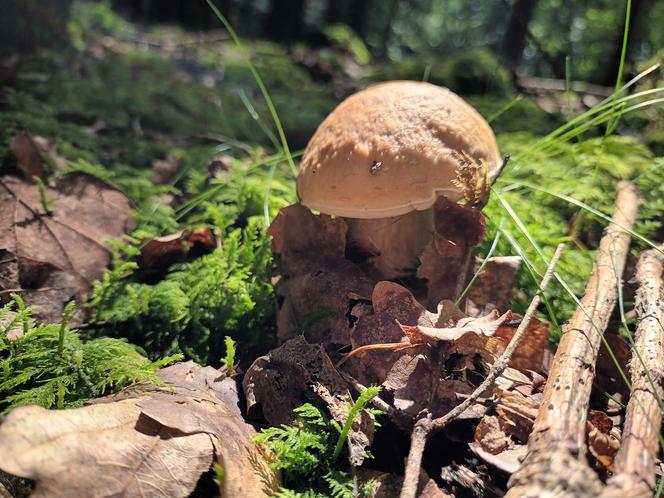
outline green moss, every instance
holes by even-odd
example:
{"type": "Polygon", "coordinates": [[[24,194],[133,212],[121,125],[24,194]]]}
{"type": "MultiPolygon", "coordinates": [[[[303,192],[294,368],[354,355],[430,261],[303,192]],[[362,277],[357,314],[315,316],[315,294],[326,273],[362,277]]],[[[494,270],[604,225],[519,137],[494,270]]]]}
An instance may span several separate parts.
{"type": "Polygon", "coordinates": [[[229,336],[244,346],[258,342],[269,342],[273,336],[275,317],[271,282],[272,254],[270,242],[265,232],[264,209],[272,216],[295,197],[285,168],[277,168],[268,194],[264,171],[249,164],[236,162],[237,171],[231,172],[219,184],[203,188],[201,178],[191,177],[189,188],[199,188],[204,192],[176,212],[164,206],[145,207],[137,213],[138,227],[128,238],[128,243],[117,246],[114,266],[94,287],[90,298],[96,321],[108,324],[99,333],[116,337],[125,337],[144,348],[154,358],[167,354],[180,353],[205,364],[218,364],[225,351],[224,337],[229,336]],[[152,285],[142,283],[135,262],[145,238],[164,235],[184,227],[202,225],[214,228],[220,236],[220,248],[193,261],[173,266],[162,281],[152,285]]]}
{"type": "Polygon", "coordinates": [[[30,309],[23,307],[19,297],[0,309],[0,361],[0,409],[6,411],[21,405],[35,404],[48,408],[64,408],[80,406],[87,400],[117,391],[134,382],[162,383],[155,375],[157,369],[179,358],[169,357],[154,363],[141,356],[135,347],[122,340],[107,338],[85,340],[76,332],[68,328],[66,323],[32,325],[29,319],[30,309]],[[21,338],[9,338],[8,333],[16,330],[19,323],[23,323],[21,338]],[[18,303],[18,313],[11,310],[18,303]]]}

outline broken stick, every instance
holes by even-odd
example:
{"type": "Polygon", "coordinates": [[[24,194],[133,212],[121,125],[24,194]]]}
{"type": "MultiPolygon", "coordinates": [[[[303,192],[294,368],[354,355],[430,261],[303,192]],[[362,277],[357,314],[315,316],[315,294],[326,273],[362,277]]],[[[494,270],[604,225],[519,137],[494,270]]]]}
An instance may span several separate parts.
{"type": "Polygon", "coordinates": [[[429,414],[417,421],[414,427],[411,439],[411,444],[405,472],[403,485],[400,498],[414,498],[416,494],[422,456],[428,437],[434,433],[442,429],[453,420],[459,416],[483,395],[493,384],[500,375],[506,370],[513,355],[525,334],[537,308],[540,303],[542,294],[546,288],[552,276],[564,248],[564,244],[560,243],[557,248],[550,262],[540,285],[515,333],[502,354],[494,363],[485,379],[465,400],[443,416],[432,420],[429,414]]]}
{"type": "Polygon", "coordinates": [[[635,306],[638,324],[636,330],[631,365],[632,392],[627,408],[625,424],[621,446],[614,461],[615,474],[608,482],[602,498],[645,498],[655,495],[655,463],[659,448],[658,434],[662,423],[662,415],[660,404],[664,396],[662,381],[664,377],[664,284],[663,280],[664,256],[661,250],[653,249],[643,253],[638,261],[636,269],[636,280],[639,286],[635,298],[635,306]]]}
{"type": "Polygon", "coordinates": [[[626,182],[620,182],[612,221],[601,240],[598,255],[583,298],[574,315],[566,326],[551,369],[541,405],[528,444],[528,453],[521,467],[510,479],[507,497],[596,497],[602,492],[601,481],[588,465],[586,458],[586,423],[595,365],[603,334],[617,299],[617,287],[620,283],[630,242],[628,230],[632,229],[636,216],[639,199],[635,186],[626,182]]]}

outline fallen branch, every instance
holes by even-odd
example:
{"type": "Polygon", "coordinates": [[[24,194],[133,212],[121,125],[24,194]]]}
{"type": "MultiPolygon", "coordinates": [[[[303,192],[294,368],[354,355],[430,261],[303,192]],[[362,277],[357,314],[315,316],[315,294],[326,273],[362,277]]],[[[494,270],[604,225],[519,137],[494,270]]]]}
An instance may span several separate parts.
{"type": "Polygon", "coordinates": [[[622,443],[614,461],[615,474],[608,482],[602,498],[622,498],[651,497],[655,492],[655,462],[659,448],[658,436],[662,421],[661,405],[664,394],[662,383],[664,376],[664,286],[663,277],[664,257],[660,251],[652,249],[643,253],[639,259],[636,269],[636,279],[639,285],[635,300],[635,307],[638,323],[631,365],[632,392],[628,405],[622,443]]]}
{"type": "Polygon", "coordinates": [[[513,475],[509,483],[507,498],[544,496],[553,497],[596,497],[602,490],[601,482],[586,462],[586,423],[595,365],[603,334],[617,299],[617,286],[621,280],[631,236],[624,230],[631,229],[635,221],[639,199],[635,186],[622,181],[618,186],[616,208],[609,226],[600,243],[599,252],[583,298],[571,320],[566,326],[551,369],[535,424],[529,439],[528,453],[521,468],[513,475]]]}
{"type": "Polygon", "coordinates": [[[428,414],[416,422],[411,437],[411,445],[404,477],[404,481],[400,498],[414,498],[416,493],[423,451],[429,436],[442,429],[453,420],[459,416],[482,396],[505,370],[508,366],[512,356],[525,334],[537,308],[540,303],[542,294],[552,277],[565,245],[561,243],[557,248],[537,291],[516,331],[505,350],[492,366],[486,378],[465,400],[443,416],[432,420],[428,414]]]}

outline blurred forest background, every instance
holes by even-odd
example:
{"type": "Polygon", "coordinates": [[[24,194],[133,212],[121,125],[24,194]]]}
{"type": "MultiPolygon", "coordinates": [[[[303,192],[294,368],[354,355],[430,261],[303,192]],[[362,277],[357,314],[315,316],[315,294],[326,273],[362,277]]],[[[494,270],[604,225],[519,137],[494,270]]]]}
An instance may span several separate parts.
{"type": "MultiPolygon", "coordinates": [[[[365,47],[356,47],[361,63],[371,59],[399,63],[415,55],[420,58],[442,57],[461,50],[485,49],[496,56],[513,75],[523,74],[564,79],[569,72],[572,79],[608,86],[614,83],[620,59],[626,3],[606,0],[487,0],[479,1],[448,0],[214,0],[217,6],[242,36],[276,41],[291,44],[304,43],[310,46],[325,46],[331,37],[350,39],[355,36],[365,47]],[[351,28],[352,33],[330,30],[340,24],[351,28]]],[[[42,39],[52,41],[46,25],[57,32],[57,19],[67,19],[72,4],[72,0],[54,0],[47,2],[27,0],[23,2],[6,2],[3,31],[9,45],[32,45],[42,39]]],[[[198,30],[220,29],[219,22],[204,1],[180,0],[113,0],[112,7],[141,23],[170,22],[198,30]]],[[[658,47],[664,47],[664,3],[653,0],[633,0],[631,7],[631,22],[628,38],[627,64],[652,57],[658,47]]],[[[482,59],[474,59],[478,63],[487,63],[482,59]]]]}

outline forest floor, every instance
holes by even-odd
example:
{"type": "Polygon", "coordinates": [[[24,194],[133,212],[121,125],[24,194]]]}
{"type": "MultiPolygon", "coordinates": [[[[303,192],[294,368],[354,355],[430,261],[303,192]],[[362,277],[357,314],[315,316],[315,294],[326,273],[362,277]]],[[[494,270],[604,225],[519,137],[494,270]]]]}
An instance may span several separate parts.
{"type": "MultiPolygon", "coordinates": [[[[84,496],[91,490],[128,496],[264,496],[398,496],[417,434],[424,433],[416,482],[418,496],[503,496],[524,455],[549,380],[563,383],[553,358],[564,324],[583,309],[597,335],[587,378],[574,374],[564,391],[588,381],[588,400],[579,402],[583,430],[577,436],[585,494],[609,496],[624,466],[619,451],[631,385],[628,369],[636,327],[650,297],[639,285],[661,278],[661,260],[637,262],[640,254],[664,240],[664,145],[658,138],[664,111],[645,102],[656,98],[664,80],[662,68],[655,68],[619,94],[617,104],[594,92],[562,92],[528,79],[519,89],[489,52],[473,51],[439,59],[414,57],[393,66],[372,62],[362,44],[345,28],[330,29],[326,48],[284,47],[260,40],[235,44],[225,32],[190,33],[173,27],[138,27],[99,7],[73,11],[67,48],[12,56],[1,62],[0,169],[0,408],[6,415],[0,427],[0,482],[10,496],[84,496]],[[502,152],[511,156],[481,215],[469,206],[438,206],[464,220],[465,228],[441,227],[438,235],[463,252],[441,256],[436,271],[459,267],[469,252],[473,254],[472,277],[457,301],[427,302],[420,296],[433,277],[386,282],[369,276],[347,252],[343,220],[312,214],[296,205],[295,166],[315,128],[343,98],[371,82],[423,78],[458,92],[490,122],[502,152]],[[474,394],[518,331],[527,334],[486,390],[474,394]],[[352,346],[388,342],[408,334],[412,348],[399,351],[368,350],[346,358],[352,346]],[[454,340],[422,339],[430,328],[433,335],[480,328],[490,335],[465,334],[454,340]],[[527,311],[545,275],[554,276],[533,316],[527,311]],[[466,400],[468,409],[433,428],[428,425],[466,400]],[[247,65],[250,60],[272,98],[269,106],[247,65]],[[591,281],[591,269],[596,261],[613,269],[591,281]],[[607,310],[597,304],[606,291],[607,310]]],[[[637,474],[649,491],[662,482],[661,447],[644,450],[651,458],[637,474]]],[[[660,373],[644,353],[643,369],[661,411],[660,373]]],[[[664,445],[658,424],[650,438],[664,445]]],[[[512,485],[535,480],[521,473],[512,485]]]]}

